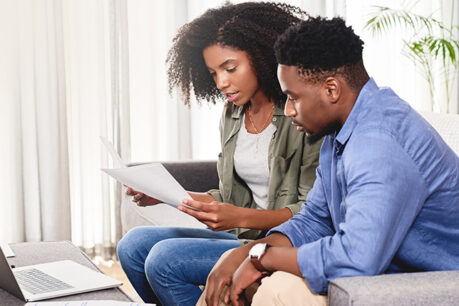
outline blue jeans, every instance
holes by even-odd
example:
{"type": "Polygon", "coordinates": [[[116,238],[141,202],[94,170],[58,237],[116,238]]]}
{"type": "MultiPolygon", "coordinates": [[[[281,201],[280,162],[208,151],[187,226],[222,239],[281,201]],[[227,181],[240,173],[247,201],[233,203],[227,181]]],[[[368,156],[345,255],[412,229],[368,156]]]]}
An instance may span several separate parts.
{"type": "Polygon", "coordinates": [[[202,292],[198,285],[205,285],[207,277],[213,267],[221,255],[226,251],[241,245],[236,236],[225,232],[216,232],[206,229],[163,227],[138,227],[129,231],[120,241],[117,248],[117,253],[123,269],[131,283],[141,298],[146,302],[167,305],[195,305],[202,292]]]}

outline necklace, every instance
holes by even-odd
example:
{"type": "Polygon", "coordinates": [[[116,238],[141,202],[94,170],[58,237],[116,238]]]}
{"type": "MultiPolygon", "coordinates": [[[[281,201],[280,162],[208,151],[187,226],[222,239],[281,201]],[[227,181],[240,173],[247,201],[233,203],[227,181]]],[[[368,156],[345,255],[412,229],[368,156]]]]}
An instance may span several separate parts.
{"type": "Polygon", "coordinates": [[[275,105],[273,104],[272,110],[271,111],[266,120],[262,126],[260,131],[257,129],[253,121],[250,111],[251,105],[247,108],[247,112],[249,119],[250,122],[252,126],[255,131],[257,136],[256,141],[256,153],[258,153],[259,141],[261,131],[262,131],[266,128],[268,123],[272,116],[274,112],[275,105]]]}

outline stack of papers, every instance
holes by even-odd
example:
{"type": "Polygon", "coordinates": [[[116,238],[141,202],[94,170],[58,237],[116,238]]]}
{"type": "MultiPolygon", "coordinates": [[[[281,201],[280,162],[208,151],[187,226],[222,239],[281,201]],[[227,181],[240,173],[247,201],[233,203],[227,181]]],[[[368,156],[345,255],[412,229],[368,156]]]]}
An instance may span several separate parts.
{"type": "Polygon", "coordinates": [[[103,171],[111,176],[124,185],[128,186],[136,191],[141,192],[151,197],[159,200],[166,204],[170,205],[176,208],[180,205],[185,205],[181,202],[185,199],[192,199],[186,191],[173,177],[164,167],[161,163],[154,163],[143,165],[127,167],[111,143],[104,137],[100,137],[102,142],[112,159],[116,169],[101,169],[103,171]]]}
{"type": "Polygon", "coordinates": [[[180,205],[185,205],[181,202],[185,199],[192,199],[185,190],[172,176],[164,167],[161,163],[152,163],[150,164],[114,169],[101,169],[106,173],[113,177],[124,185],[128,186],[137,191],[159,200],[166,204],[176,207],[180,205]]]}

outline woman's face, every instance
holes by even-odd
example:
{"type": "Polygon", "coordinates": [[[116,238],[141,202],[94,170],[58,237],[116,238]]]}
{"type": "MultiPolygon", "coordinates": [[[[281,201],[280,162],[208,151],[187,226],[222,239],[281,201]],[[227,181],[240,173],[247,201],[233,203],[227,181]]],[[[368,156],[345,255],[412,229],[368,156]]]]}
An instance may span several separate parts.
{"type": "Polygon", "coordinates": [[[216,44],[205,48],[203,54],[206,66],[212,76],[217,87],[226,97],[228,101],[239,106],[243,105],[258,95],[262,95],[255,72],[251,64],[248,54],[244,51],[237,50],[229,47],[216,44]]]}

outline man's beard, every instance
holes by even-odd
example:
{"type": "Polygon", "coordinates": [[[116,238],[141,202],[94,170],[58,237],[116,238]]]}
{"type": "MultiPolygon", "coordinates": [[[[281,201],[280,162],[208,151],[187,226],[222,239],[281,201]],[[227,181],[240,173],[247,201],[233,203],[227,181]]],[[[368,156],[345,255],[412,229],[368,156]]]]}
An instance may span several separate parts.
{"type": "Polygon", "coordinates": [[[324,137],[324,136],[332,134],[340,130],[340,126],[339,123],[335,122],[331,123],[329,123],[320,133],[309,136],[307,136],[307,143],[310,145],[312,145],[316,143],[324,137]]]}

